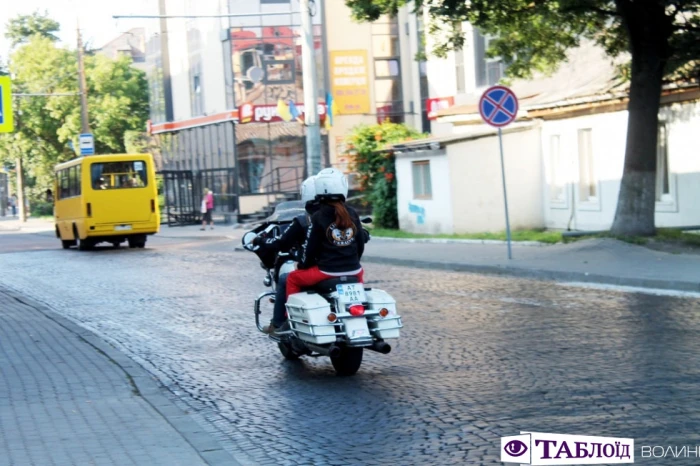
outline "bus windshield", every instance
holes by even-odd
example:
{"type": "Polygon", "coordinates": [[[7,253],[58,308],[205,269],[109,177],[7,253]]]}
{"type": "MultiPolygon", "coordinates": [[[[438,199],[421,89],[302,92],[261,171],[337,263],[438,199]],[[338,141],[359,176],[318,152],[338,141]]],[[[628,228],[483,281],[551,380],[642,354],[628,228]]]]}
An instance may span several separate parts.
{"type": "Polygon", "coordinates": [[[145,161],[124,161],[122,162],[117,162],[95,163],[91,164],[91,173],[92,189],[97,190],[116,189],[139,188],[146,187],[148,184],[147,169],[145,161]]]}

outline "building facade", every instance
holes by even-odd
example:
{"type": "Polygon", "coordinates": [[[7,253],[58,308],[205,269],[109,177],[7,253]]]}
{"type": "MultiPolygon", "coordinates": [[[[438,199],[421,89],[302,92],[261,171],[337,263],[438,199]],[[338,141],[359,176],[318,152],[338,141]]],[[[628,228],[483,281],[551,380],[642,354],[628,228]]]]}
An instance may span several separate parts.
{"type": "MultiPolygon", "coordinates": [[[[305,128],[299,121],[284,122],[278,112],[278,102],[292,102],[301,113],[305,107],[302,75],[300,9],[299,0],[159,0],[159,14],[170,17],[153,22],[146,32],[146,59],[150,90],[151,118],[150,129],[162,152],[160,170],[178,186],[187,185],[184,194],[166,189],[167,198],[185,210],[193,208],[204,187],[213,188],[227,214],[251,214],[287,193],[296,192],[305,175],[305,128]]],[[[422,22],[405,8],[396,18],[384,18],[370,25],[353,22],[343,0],[319,0],[313,3],[312,16],[318,93],[316,101],[322,125],[322,165],[339,167],[351,175],[352,159],[345,141],[352,128],[359,124],[371,124],[388,119],[427,131],[427,67],[414,59],[420,50],[422,22]],[[333,96],[332,126],[326,124],[329,96],[333,96]]]]}

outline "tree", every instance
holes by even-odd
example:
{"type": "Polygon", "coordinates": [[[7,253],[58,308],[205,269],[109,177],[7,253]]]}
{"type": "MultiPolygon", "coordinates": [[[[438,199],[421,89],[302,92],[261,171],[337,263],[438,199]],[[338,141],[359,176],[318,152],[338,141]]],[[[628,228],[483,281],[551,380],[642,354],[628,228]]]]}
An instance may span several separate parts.
{"type": "MultiPolygon", "coordinates": [[[[612,229],[613,233],[623,235],[651,235],[655,233],[654,225],[657,130],[661,91],[664,79],[699,79],[700,73],[700,0],[469,0],[415,0],[416,11],[425,8],[432,21],[429,31],[439,40],[434,52],[441,56],[451,49],[460,49],[465,41],[459,26],[464,21],[468,21],[484,32],[496,36],[488,55],[502,57],[508,65],[508,76],[529,79],[535,71],[550,72],[565,59],[567,50],[578,46],[582,39],[594,39],[612,58],[629,51],[631,57],[628,125],[624,167],[616,214],[612,229]]],[[[345,0],[357,20],[374,21],[384,14],[394,15],[408,0],[345,0]]]]}
{"type": "Polygon", "coordinates": [[[11,40],[11,47],[28,42],[32,36],[37,35],[50,39],[52,41],[58,41],[58,37],[55,34],[61,29],[59,23],[48,17],[48,13],[41,14],[37,11],[29,15],[21,15],[11,20],[7,23],[5,37],[11,40]]]}
{"type": "MultiPolygon", "coordinates": [[[[24,44],[17,48],[11,56],[9,67],[14,76],[13,91],[19,93],[76,94],[72,95],[36,96],[14,99],[17,131],[0,136],[0,161],[12,161],[22,156],[27,174],[27,185],[30,189],[31,197],[36,197],[47,188],[51,188],[53,168],[55,164],[75,158],[76,154],[69,146],[78,147],[78,138],[81,126],[76,52],[58,47],[50,38],[34,35],[24,44]]],[[[147,84],[144,73],[130,66],[130,58],[124,56],[115,61],[102,55],[86,57],[85,67],[88,90],[88,105],[90,109],[90,126],[95,136],[96,153],[121,153],[125,151],[124,135],[127,131],[144,129],[148,113],[147,84]]]]}
{"type": "Polygon", "coordinates": [[[387,121],[381,124],[373,125],[357,125],[352,131],[347,141],[352,148],[354,155],[354,169],[360,176],[360,189],[366,193],[366,202],[372,206],[374,223],[378,226],[384,228],[398,228],[397,200],[394,155],[387,147],[393,144],[426,136],[402,124],[397,124],[387,121]]]}

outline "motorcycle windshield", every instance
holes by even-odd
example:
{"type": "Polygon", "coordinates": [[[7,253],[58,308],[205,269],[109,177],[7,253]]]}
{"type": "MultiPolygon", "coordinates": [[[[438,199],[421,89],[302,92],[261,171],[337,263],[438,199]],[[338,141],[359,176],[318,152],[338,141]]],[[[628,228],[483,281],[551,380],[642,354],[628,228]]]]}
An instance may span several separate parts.
{"type": "Polygon", "coordinates": [[[265,223],[287,223],[293,221],[294,218],[298,216],[306,213],[305,208],[305,203],[301,201],[290,201],[286,202],[282,202],[277,205],[272,215],[262,221],[265,223]]]}

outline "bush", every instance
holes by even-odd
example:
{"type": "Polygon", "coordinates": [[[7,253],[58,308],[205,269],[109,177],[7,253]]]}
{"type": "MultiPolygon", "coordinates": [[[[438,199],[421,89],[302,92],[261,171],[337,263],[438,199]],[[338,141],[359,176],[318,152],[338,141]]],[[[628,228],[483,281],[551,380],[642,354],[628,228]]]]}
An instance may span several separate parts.
{"type": "Polygon", "coordinates": [[[391,144],[422,138],[426,136],[403,124],[397,124],[387,121],[376,125],[360,125],[353,128],[348,140],[354,159],[353,169],[360,175],[360,189],[367,193],[366,202],[372,206],[375,225],[382,228],[398,228],[398,221],[395,166],[395,158],[390,149],[391,144]]]}
{"type": "Polygon", "coordinates": [[[54,216],[54,207],[53,203],[48,202],[44,201],[35,201],[30,203],[31,217],[54,216]]]}

